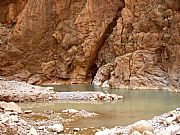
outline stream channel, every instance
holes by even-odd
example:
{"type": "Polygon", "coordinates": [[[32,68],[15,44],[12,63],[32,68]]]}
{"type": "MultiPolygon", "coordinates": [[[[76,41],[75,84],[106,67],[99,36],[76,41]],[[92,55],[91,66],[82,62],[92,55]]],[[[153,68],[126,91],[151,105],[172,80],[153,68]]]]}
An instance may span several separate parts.
{"type": "Polygon", "coordinates": [[[109,93],[113,93],[119,95],[121,95],[125,98],[121,100],[113,102],[96,101],[86,102],[41,102],[23,103],[19,103],[20,107],[24,110],[31,110],[35,112],[41,112],[49,110],[52,110],[60,113],[62,110],[67,109],[85,110],[89,112],[94,112],[100,115],[97,117],[80,119],[79,121],[71,122],[70,127],[86,128],[91,127],[104,127],[111,128],[115,126],[125,126],[133,123],[139,120],[145,119],[146,120],[151,119],[155,116],[160,115],[167,112],[175,109],[180,106],[180,94],[162,90],[132,90],[103,88],[101,87],[90,85],[76,85],[50,85],[57,91],[69,91],[67,92],[74,91],[102,91],[102,92],[106,91],[109,93]]]}

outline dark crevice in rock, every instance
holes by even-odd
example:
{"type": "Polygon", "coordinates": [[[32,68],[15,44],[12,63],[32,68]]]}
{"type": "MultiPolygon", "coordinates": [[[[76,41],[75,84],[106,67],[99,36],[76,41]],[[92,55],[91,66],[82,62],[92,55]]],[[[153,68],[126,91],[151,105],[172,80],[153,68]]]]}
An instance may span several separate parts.
{"type": "Polygon", "coordinates": [[[98,68],[96,64],[94,63],[91,69],[90,70],[90,76],[92,79],[93,80],[94,80],[94,76],[95,77],[98,70],[98,68]]]}
{"type": "Polygon", "coordinates": [[[106,28],[103,34],[97,44],[97,51],[92,54],[92,59],[88,71],[89,69],[89,73],[90,73],[93,66],[94,66],[94,62],[97,58],[98,54],[106,41],[109,37],[113,31],[117,24],[117,20],[118,20],[120,16],[121,18],[121,12],[124,7],[125,7],[125,3],[124,0],[122,1],[123,5],[120,5],[118,10],[117,11],[115,16],[112,21],[112,22],[109,23],[106,28]]]}

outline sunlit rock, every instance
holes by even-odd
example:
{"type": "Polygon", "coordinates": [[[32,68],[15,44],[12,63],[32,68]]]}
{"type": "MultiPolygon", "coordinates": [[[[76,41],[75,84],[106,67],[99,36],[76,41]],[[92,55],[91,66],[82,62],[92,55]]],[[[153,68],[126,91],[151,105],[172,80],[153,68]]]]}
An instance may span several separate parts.
{"type": "Polygon", "coordinates": [[[0,102],[0,108],[5,110],[14,111],[20,113],[22,112],[20,107],[13,102],[8,103],[3,101],[4,102],[0,102]]]}
{"type": "Polygon", "coordinates": [[[141,120],[137,122],[132,125],[130,130],[133,132],[133,131],[137,131],[141,133],[143,133],[145,131],[149,131],[154,132],[154,128],[152,124],[150,122],[143,120],[141,120]]]}
{"type": "Polygon", "coordinates": [[[54,132],[60,133],[61,132],[65,129],[64,128],[62,124],[55,124],[52,126],[47,127],[54,132]]]}
{"type": "Polygon", "coordinates": [[[34,127],[31,127],[31,128],[28,135],[39,135],[37,131],[34,127]]]}

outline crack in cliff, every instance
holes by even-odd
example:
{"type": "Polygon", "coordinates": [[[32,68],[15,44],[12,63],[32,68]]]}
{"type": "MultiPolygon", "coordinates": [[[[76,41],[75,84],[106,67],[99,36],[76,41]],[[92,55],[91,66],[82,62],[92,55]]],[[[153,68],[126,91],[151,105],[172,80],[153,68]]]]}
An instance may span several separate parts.
{"type": "Polygon", "coordinates": [[[97,44],[97,50],[92,54],[92,58],[88,71],[88,73],[90,73],[95,64],[94,61],[97,59],[98,55],[98,54],[106,41],[112,33],[114,29],[117,25],[117,21],[121,16],[121,12],[122,10],[125,6],[125,2],[124,0],[122,1],[123,5],[119,5],[119,7],[117,11],[116,12],[115,16],[112,20],[107,26],[105,30],[97,44]]]}

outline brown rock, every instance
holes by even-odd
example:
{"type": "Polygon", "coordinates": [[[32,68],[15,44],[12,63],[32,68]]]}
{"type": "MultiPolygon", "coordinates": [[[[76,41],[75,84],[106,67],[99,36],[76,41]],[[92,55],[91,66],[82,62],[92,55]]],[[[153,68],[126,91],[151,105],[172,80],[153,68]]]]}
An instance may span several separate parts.
{"type": "Polygon", "coordinates": [[[180,79],[179,75],[180,69],[180,42],[179,29],[180,25],[179,4],[179,0],[152,1],[118,0],[104,0],[96,1],[90,0],[86,1],[74,0],[70,2],[65,0],[59,1],[46,1],[40,0],[36,1],[30,0],[28,2],[23,0],[18,0],[14,2],[8,0],[4,1],[0,0],[0,20],[4,23],[13,20],[17,17],[17,22],[11,35],[8,34],[11,30],[0,27],[0,58],[0,75],[8,77],[10,79],[17,79],[37,83],[51,82],[56,81],[64,83],[84,83],[91,82],[93,78],[97,84],[101,84],[105,81],[109,82],[110,86],[115,87],[152,88],[158,89],[167,88],[171,90],[175,89],[179,91],[179,86],[180,79]],[[114,68],[110,71],[107,71],[107,75],[103,75],[102,71],[107,63],[112,63],[114,68]],[[38,79],[32,79],[34,75],[39,75],[38,79]]]}
{"type": "MultiPolygon", "coordinates": [[[[177,27],[179,27],[179,23],[180,17],[178,13],[173,13],[173,11],[166,6],[167,2],[159,2],[157,1],[153,3],[148,0],[146,1],[131,1],[127,0],[125,3],[125,7],[122,11],[122,17],[119,18],[113,32],[107,40],[107,44],[109,44],[109,46],[113,46],[116,57],[114,65],[115,69],[112,73],[109,82],[111,87],[119,88],[123,87],[127,88],[152,88],[157,89],[168,88],[171,90],[175,89],[179,91],[179,79],[180,59],[179,46],[180,36],[179,38],[177,27]],[[170,30],[169,25],[171,28],[170,30]]],[[[100,56],[97,58],[102,59],[100,56]]],[[[103,50],[99,51],[103,53],[103,50]]]]}
{"type": "Polygon", "coordinates": [[[42,73],[46,75],[48,75],[52,73],[55,69],[55,65],[56,65],[55,61],[49,61],[51,62],[43,63],[41,65],[42,73]]]}
{"type": "Polygon", "coordinates": [[[27,2],[27,0],[0,0],[0,23],[7,23],[11,24],[12,23],[16,23],[17,19],[17,16],[20,14],[27,2]]]}

